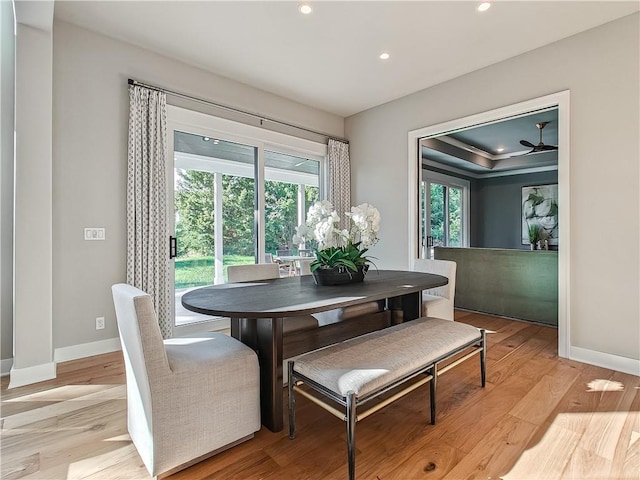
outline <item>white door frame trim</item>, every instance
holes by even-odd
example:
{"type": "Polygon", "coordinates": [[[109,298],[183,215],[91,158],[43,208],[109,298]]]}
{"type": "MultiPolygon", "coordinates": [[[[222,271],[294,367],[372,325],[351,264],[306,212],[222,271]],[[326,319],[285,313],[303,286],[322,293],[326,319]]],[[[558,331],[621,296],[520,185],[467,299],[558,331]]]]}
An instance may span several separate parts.
{"type": "Polygon", "coordinates": [[[542,97],[430,126],[408,132],[408,170],[409,174],[408,191],[408,208],[409,220],[408,224],[409,252],[408,265],[413,265],[414,261],[418,257],[419,185],[421,178],[421,163],[418,159],[420,139],[470,127],[470,126],[491,123],[509,117],[520,115],[542,109],[558,107],[558,180],[559,220],[561,231],[561,247],[558,253],[558,356],[569,358],[571,353],[570,333],[571,329],[571,314],[570,249],[571,245],[570,228],[570,132],[569,124],[570,108],[570,91],[566,90],[542,97]]]}

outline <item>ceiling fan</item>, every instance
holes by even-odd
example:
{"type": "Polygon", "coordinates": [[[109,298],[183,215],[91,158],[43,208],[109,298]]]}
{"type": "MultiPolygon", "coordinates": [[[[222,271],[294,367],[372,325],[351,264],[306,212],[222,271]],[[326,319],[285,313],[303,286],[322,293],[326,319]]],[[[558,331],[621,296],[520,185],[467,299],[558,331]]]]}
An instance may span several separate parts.
{"type": "Polygon", "coordinates": [[[526,140],[521,140],[520,144],[527,147],[532,148],[532,150],[524,154],[526,155],[545,151],[556,150],[559,148],[553,145],[545,145],[543,142],[543,130],[549,122],[540,122],[535,124],[539,130],[540,134],[540,138],[539,142],[536,146],[530,142],[526,140]]]}

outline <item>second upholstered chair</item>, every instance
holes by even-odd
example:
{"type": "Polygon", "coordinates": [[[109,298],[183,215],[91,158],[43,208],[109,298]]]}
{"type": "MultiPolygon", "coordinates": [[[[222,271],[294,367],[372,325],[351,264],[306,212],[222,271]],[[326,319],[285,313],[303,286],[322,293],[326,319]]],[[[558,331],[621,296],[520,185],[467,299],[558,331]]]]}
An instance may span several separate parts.
{"type": "Polygon", "coordinates": [[[456,274],[457,264],[453,261],[425,259],[417,259],[414,265],[414,271],[436,274],[447,277],[449,281],[447,285],[423,291],[422,308],[422,316],[434,317],[449,320],[454,320],[454,302],[456,282],[456,274]]]}
{"type": "MultiPolygon", "coordinates": [[[[274,263],[267,263],[263,264],[254,264],[229,266],[227,271],[228,281],[232,283],[273,279],[280,278],[279,266],[274,263]]],[[[283,334],[290,334],[290,333],[313,329],[318,327],[318,322],[312,315],[304,315],[293,317],[285,317],[283,321],[283,334]]]]}

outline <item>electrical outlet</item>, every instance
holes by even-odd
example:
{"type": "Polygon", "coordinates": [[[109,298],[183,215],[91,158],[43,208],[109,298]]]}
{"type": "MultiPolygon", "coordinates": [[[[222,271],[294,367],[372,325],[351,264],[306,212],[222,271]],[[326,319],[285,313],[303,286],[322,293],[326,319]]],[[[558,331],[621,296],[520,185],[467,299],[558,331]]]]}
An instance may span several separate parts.
{"type": "Polygon", "coordinates": [[[96,320],[96,330],[100,330],[105,328],[105,318],[103,317],[97,317],[96,320]]]}

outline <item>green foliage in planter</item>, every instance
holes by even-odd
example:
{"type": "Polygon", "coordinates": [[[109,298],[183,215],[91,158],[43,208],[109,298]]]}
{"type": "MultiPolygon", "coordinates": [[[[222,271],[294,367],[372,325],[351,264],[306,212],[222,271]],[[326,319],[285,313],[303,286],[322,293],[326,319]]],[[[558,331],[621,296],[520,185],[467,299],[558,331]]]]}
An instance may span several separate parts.
{"type": "Polygon", "coordinates": [[[528,230],[528,234],[530,243],[535,244],[539,239],[540,241],[540,227],[536,224],[530,224],[528,230]]]}
{"type": "Polygon", "coordinates": [[[315,251],[316,259],[310,265],[311,272],[321,268],[337,268],[341,271],[352,271],[357,272],[359,267],[371,263],[369,258],[364,255],[369,250],[366,248],[360,248],[361,242],[353,243],[349,242],[345,247],[332,247],[321,250],[315,251]]]}

